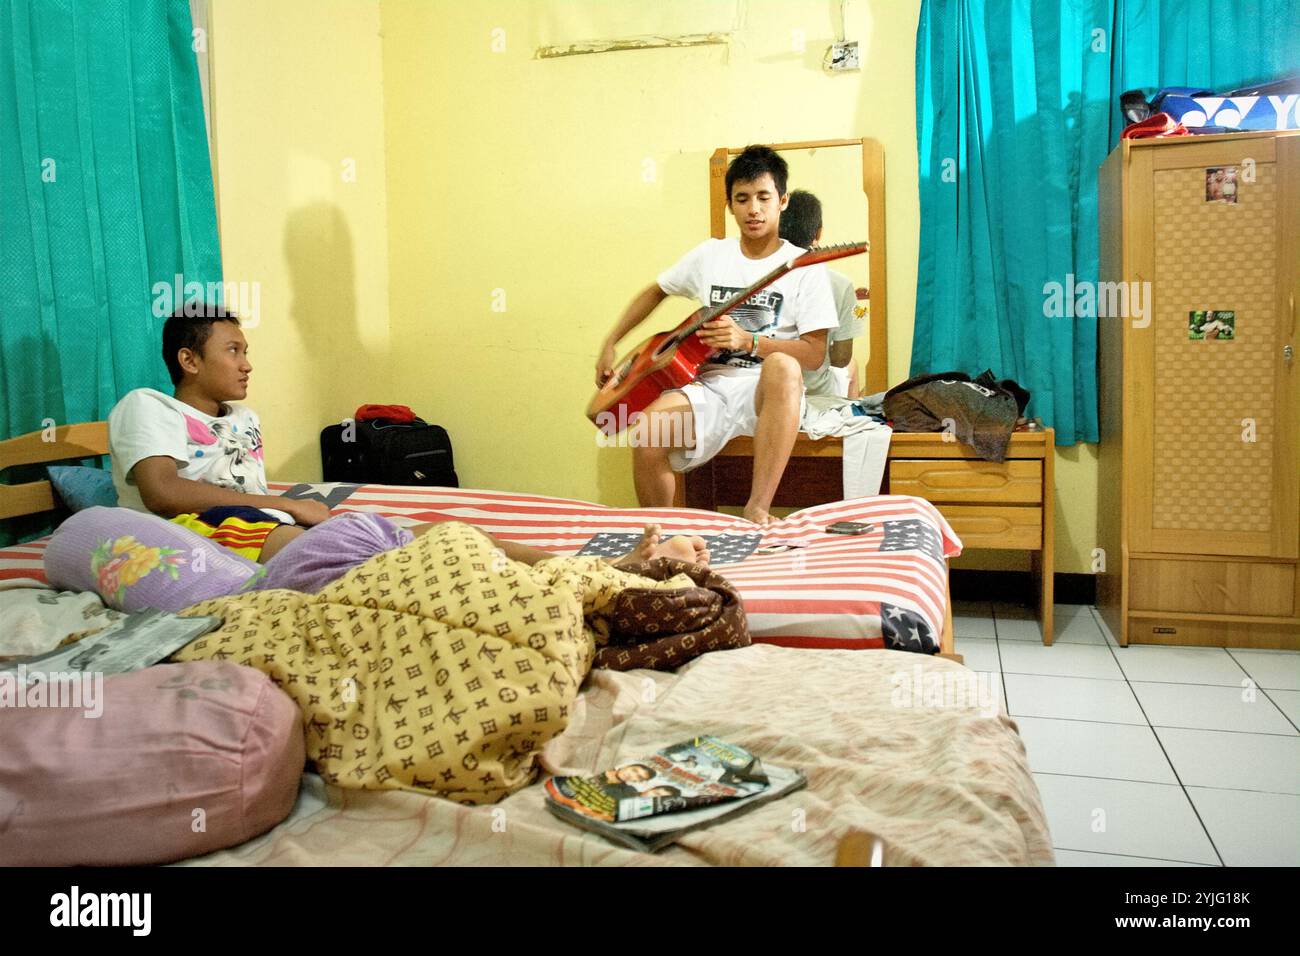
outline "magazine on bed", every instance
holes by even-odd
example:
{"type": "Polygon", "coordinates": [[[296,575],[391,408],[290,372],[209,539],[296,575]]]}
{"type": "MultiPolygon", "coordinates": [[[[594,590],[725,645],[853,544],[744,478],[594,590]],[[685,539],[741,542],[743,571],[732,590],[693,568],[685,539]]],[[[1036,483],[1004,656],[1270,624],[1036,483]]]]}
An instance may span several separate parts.
{"type": "Polygon", "coordinates": [[[91,672],[109,675],[139,670],[162,661],[197,638],[221,625],[221,618],[209,616],[182,617],[158,610],[145,610],[123,616],[101,630],[38,656],[0,660],[0,671],[21,669],[27,672],[59,673],[91,672]]]}
{"type": "Polygon", "coordinates": [[[629,761],[593,777],[553,777],[545,783],[547,807],[560,818],[632,848],[653,852],[675,841],[680,835],[805,786],[806,778],[801,771],[762,764],[759,759],[742,748],[711,736],[701,736],[668,747],[650,756],[629,761]]]}

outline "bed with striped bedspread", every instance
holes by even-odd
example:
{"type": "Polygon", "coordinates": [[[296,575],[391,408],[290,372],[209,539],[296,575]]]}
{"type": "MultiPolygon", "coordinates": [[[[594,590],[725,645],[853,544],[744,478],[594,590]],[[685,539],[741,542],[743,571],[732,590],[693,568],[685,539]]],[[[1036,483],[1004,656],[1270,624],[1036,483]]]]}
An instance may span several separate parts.
{"type": "MultiPolygon", "coordinates": [[[[940,513],[925,500],[903,496],[876,496],[820,505],[799,511],[764,530],[760,549],[789,548],[772,554],[756,551],[740,561],[716,566],[742,593],[754,642],[794,647],[856,649],[887,647],[933,654],[938,650],[946,604],[947,559],[961,553],[960,541],[940,513]],[[852,536],[826,533],[825,528],[839,520],[872,524],[869,533],[852,536]]],[[[405,525],[454,519],[481,527],[496,537],[564,554],[575,554],[597,534],[638,532],[648,522],[660,523],[665,534],[687,533],[705,536],[754,534],[756,526],[736,516],[688,509],[615,508],[572,499],[487,490],[364,485],[271,483],[272,493],[321,497],[334,512],[365,511],[383,514],[405,525]]],[[[0,587],[47,586],[42,564],[45,539],[0,550],[0,587]]]]}

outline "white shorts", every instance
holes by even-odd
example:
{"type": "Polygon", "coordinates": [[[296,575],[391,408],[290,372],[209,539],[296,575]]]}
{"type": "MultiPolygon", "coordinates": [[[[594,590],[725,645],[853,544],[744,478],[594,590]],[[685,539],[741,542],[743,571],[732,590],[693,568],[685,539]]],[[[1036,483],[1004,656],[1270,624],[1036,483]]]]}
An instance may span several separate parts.
{"type": "MultiPolygon", "coordinates": [[[[757,426],[756,393],[762,368],[736,368],[723,366],[704,370],[695,381],[676,391],[686,396],[692,406],[695,447],[690,449],[677,448],[670,452],[669,461],[674,472],[685,472],[706,463],[719,453],[728,442],[739,436],[753,436],[757,426]]],[[[802,422],[806,406],[806,397],[801,393],[800,418],[802,422]]]]}

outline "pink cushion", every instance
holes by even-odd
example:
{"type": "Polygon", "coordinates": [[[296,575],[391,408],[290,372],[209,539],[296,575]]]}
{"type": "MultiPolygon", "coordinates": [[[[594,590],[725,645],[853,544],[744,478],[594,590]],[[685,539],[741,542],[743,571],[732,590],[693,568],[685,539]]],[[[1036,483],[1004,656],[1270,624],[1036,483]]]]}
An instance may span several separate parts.
{"type": "Polygon", "coordinates": [[[295,803],[305,758],[302,720],[297,706],[260,671],[225,662],[194,662],[162,665],[102,679],[101,696],[81,699],[82,707],[0,707],[0,863],[11,865],[114,865],[170,862],[238,844],[266,831],[287,817],[295,803]]]}

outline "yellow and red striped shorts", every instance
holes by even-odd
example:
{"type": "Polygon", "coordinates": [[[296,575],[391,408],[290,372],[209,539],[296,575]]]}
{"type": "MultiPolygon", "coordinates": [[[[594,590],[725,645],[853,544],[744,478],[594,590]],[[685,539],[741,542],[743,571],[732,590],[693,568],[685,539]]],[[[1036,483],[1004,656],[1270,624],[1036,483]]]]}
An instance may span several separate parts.
{"type": "Polygon", "coordinates": [[[258,561],[268,535],[283,523],[259,509],[239,506],[224,506],[209,509],[203,512],[177,515],[171,521],[232,550],[241,556],[253,561],[258,561]]]}

